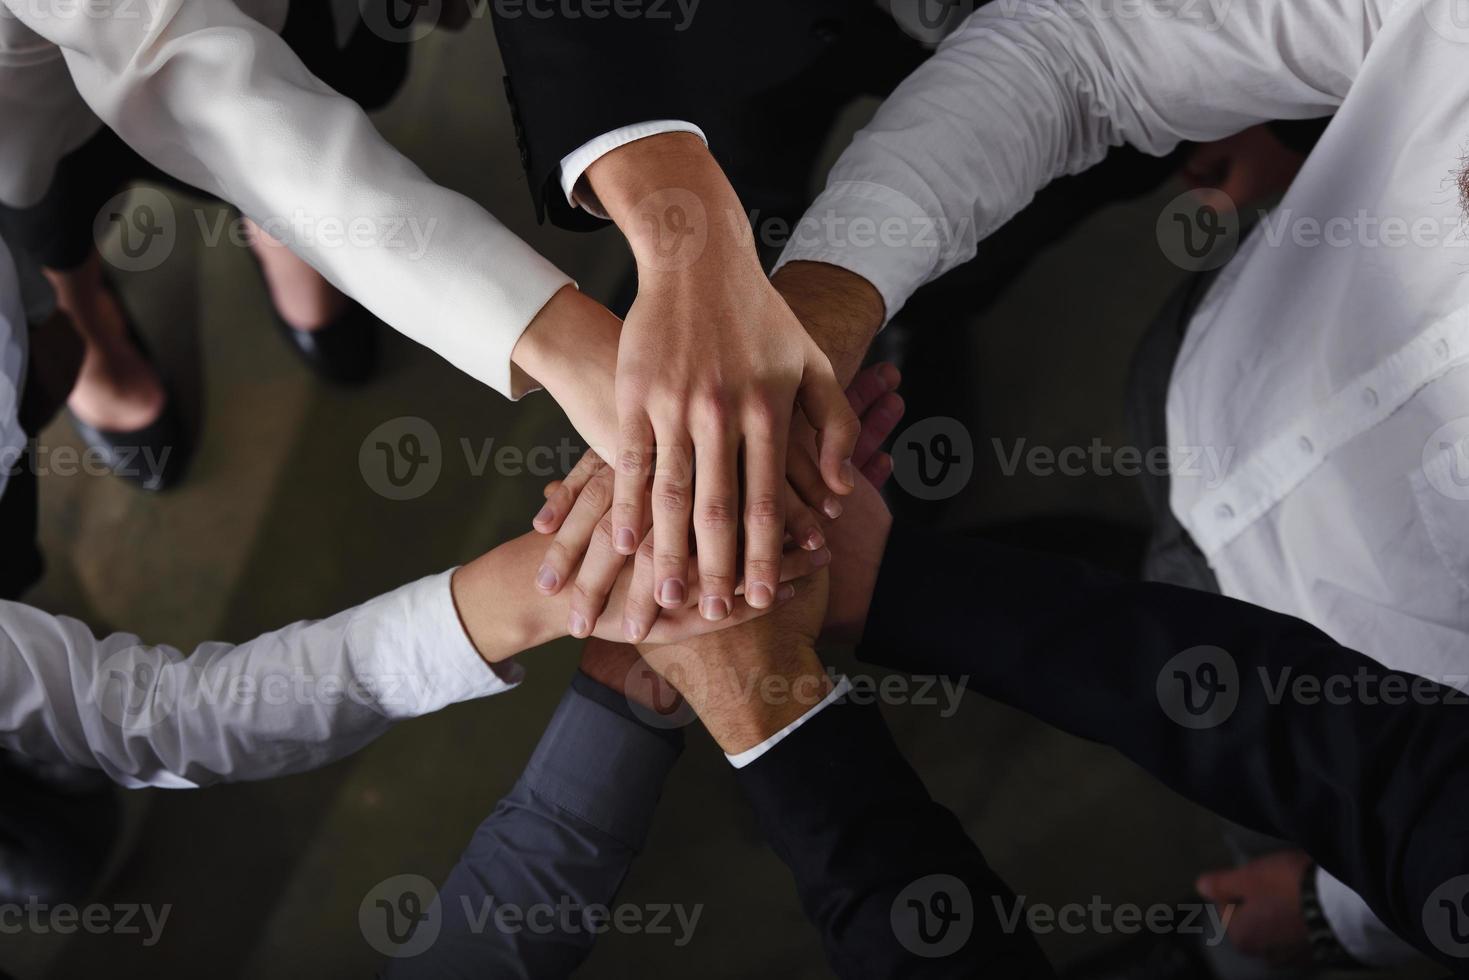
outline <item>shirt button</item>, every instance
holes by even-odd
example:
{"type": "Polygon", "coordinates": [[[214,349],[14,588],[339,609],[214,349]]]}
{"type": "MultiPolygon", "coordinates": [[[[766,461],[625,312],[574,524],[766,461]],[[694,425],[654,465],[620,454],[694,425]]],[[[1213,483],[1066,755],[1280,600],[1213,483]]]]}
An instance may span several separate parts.
{"type": "Polygon", "coordinates": [[[1369,408],[1373,408],[1377,406],[1379,399],[1377,392],[1372,388],[1365,388],[1362,393],[1363,404],[1369,408]]]}
{"type": "Polygon", "coordinates": [[[1440,359],[1447,360],[1450,355],[1450,345],[1446,339],[1440,339],[1435,346],[1435,351],[1440,359]]]}
{"type": "Polygon", "coordinates": [[[1227,521],[1233,518],[1235,513],[1231,505],[1227,504],[1219,504],[1215,509],[1215,515],[1218,520],[1223,521],[1227,521]]]}
{"type": "Polygon", "coordinates": [[[1303,435],[1298,440],[1298,445],[1301,451],[1306,454],[1311,454],[1314,449],[1313,441],[1308,437],[1303,435]]]}

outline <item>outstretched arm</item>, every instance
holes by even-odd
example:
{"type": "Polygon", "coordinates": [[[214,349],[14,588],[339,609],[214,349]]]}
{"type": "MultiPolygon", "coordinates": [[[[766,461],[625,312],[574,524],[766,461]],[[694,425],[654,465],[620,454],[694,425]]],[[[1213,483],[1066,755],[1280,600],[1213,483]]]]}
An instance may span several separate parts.
{"type": "MultiPolygon", "coordinates": [[[[437,185],[381,138],[360,108],[313,77],[278,36],[227,0],[162,0],[138,5],[132,16],[98,16],[64,0],[3,0],[12,16],[61,49],[72,80],[92,111],[140,153],[173,176],[235,205],[379,317],[478,379],[513,398],[525,390],[513,380],[512,352],[525,327],[570,280],[471,200],[437,185]]],[[[66,83],[43,65],[25,64],[28,77],[44,72],[53,85],[66,83]]]]}

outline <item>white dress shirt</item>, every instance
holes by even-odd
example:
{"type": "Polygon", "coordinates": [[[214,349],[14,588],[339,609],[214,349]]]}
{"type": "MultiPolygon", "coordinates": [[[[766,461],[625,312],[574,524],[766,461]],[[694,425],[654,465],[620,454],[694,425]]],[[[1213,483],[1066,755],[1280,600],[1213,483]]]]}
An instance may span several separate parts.
{"type": "MultiPolygon", "coordinates": [[[[843,154],[783,259],[836,263],[872,281],[893,315],[916,288],[974,256],[978,242],[1020,210],[1050,179],[1084,170],[1121,142],[1161,155],[1183,140],[1213,140],[1266,120],[1336,115],[1275,213],[1251,235],[1211,288],[1191,322],[1167,395],[1168,439],[1176,453],[1208,449],[1233,462],[1221,473],[1174,473],[1170,506],[1205,554],[1225,593],[1305,620],[1392,668],[1420,673],[1461,688],[1469,686],[1469,288],[1469,239],[1454,181],[1469,128],[1469,32],[1457,26],[1448,0],[1240,0],[1224,7],[1171,0],[1097,14],[1086,4],[1000,0],[972,16],[898,89],[843,154]]],[[[1349,951],[1370,962],[1396,959],[1407,946],[1379,942],[1361,900],[1325,877],[1321,889],[1328,917],[1349,951]]]]}
{"type": "MultiPolygon", "coordinates": [[[[46,191],[59,158],[78,147],[104,122],[147,159],[178,179],[222,198],[262,225],[297,229],[288,245],[338,287],[402,333],[426,345],[469,374],[512,398],[511,353],[525,327],[568,278],[471,200],[435,184],[380,137],[362,110],[312,76],[279,37],[289,0],[142,0],[112,7],[73,0],[0,0],[0,200],[12,206],[32,205],[46,191]],[[403,227],[410,219],[427,238],[423,254],[403,227]]],[[[336,8],[353,9],[352,0],[333,0],[336,8]]]]}
{"type": "Polygon", "coordinates": [[[448,705],[508,690],[520,681],[521,668],[509,661],[496,673],[476,652],[464,632],[451,598],[449,571],[421,580],[322,621],[298,623],[238,645],[205,642],[187,657],[173,647],[144,645],[133,635],[119,633],[99,640],[80,622],[16,603],[0,602],[0,746],[30,756],[97,768],[125,787],[193,788],[219,782],[264,779],[314,769],[353,753],[383,733],[396,721],[430,713],[448,705]]]}

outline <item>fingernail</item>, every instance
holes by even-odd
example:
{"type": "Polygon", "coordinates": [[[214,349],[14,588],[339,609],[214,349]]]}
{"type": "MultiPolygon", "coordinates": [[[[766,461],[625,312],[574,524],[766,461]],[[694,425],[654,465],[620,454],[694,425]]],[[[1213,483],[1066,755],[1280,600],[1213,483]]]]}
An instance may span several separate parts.
{"type": "Polygon", "coordinates": [[[808,535],[806,541],[806,549],[810,551],[814,551],[822,547],[824,543],[824,539],[818,530],[812,529],[808,535]]]}
{"type": "Polygon", "coordinates": [[[666,579],[662,586],[660,596],[661,603],[666,606],[677,606],[683,604],[685,597],[684,584],[676,579],[666,579]]]}
{"type": "Polygon", "coordinates": [[[624,620],[624,634],[626,639],[631,642],[636,642],[640,640],[642,636],[639,624],[631,618],[624,620]]]}
{"type": "Polygon", "coordinates": [[[625,554],[633,551],[636,547],[636,540],[633,531],[629,528],[622,528],[617,531],[616,538],[616,547],[618,551],[625,554]]]}
{"type": "Polygon", "coordinates": [[[701,600],[701,615],[707,620],[712,622],[721,621],[729,615],[729,607],[725,600],[719,597],[707,596],[701,600]]]}
{"type": "Polygon", "coordinates": [[[855,488],[856,476],[855,469],[852,461],[849,457],[841,465],[840,476],[842,481],[850,488],[855,488]]]}
{"type": "Polygon", "coordinates": [[[795,596],[795,587],[787,582],[786,584],[781,585],[777,592],[777,599],[781,601],[787,601],[795,596]]]}
{"type": "Polygon", "coordinates": [[[840,517],[843,512],[843,508],[839,501],[833,497],[826,500],[823,505],[823,511],[829,519],[835,520],[840,517]]]}
{"type": "Polygon", "coordinates": [[[551,521],[554,516],[555,510],[548,504],[542,507],[533,520],[533,525],[540,525],[551,521]]]}
{"type": "Polygon", "coordinates": [[[822,567],[830,563],[832,559],[832,552],[828,549],[824,548],[813,553],[811,560],[814,567],[822,567]]]}
{"type": "Polygon", "coordinates": [[[537,584],[541,589],[549,591],[555,589],[559,580],[558,576],[554,569],[547,565],[542,565],[538,572],[536,580],[537,584]]]}
{"type": "Polygon", "coordinates": [[[770,589],[765,583],[756,583],[748,589],[747,600],[752,607],[759,609],[767,608],[771,603],[773,597],[770,589]]]}
{"type": "Polygon", "coordinates": [[[584,636],[587,631],[587,623],[584,617],[580,613],[572,612],[569,618],[569,631],[573,636],[580,637],[584,636]]]}

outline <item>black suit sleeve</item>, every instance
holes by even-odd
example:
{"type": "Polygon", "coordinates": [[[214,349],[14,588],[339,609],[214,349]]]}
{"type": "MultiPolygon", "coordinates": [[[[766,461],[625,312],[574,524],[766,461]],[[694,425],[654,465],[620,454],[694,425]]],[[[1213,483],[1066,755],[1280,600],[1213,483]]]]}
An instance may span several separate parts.
{"type": "MultiPolygon", "coordinates": [[[[851,66],[834,54],[855,36],[871,34],[878,19],[872,0],[609,0],[603,16],[590,16],[587,4],[539,0],[490,4],[507,75],[506,84],[521,154],[539,217],[571,229],[597,228],[602,222],[568,205],[559,187],[559,161],[588,141],[616,129],[643,122],[670,119],[691,122],[704,130],[721,165],[730,168],[729,154],[761,135],[770,118],[760,102],[802,75],[818,88],[857,70],[883,77],[863,81],[890,86],[918,61],[919,49],[888,23],[881,43],[894,58],[851,66]]],[[[808,124],[824,129],[827,120],[818,114],[808,124]]]]}
{"type": "Polygon", "coordinates": [[[1296,842],[1365,898],[1379,918],[1427,954],[1455,967],[1469,966],[1469,707],[1462,692],[1388,669],[1298,620],[1218,595],[1113,577],[1079,563],[899,528],[890,540],[862,646],[863,658],[899,669],[968,676],[969,686],[1077,735],[1113,746],[1172,788],[1234,821],[1296,842]]]}
{"type": "Polygon", "coordinates": [[[954,815],[931,799],[920,780],[901,755],[876,707],[837,702],[820,712],[761,757],[737,772],[739,781],[771,846],[793,873],[804,911],[819,929],[830,966],[841,978],[919,978],[991,976],[1020,980],[1054,975],[1020,918],[1013,918],[1015,898],[989,867],[954,815]]]}

